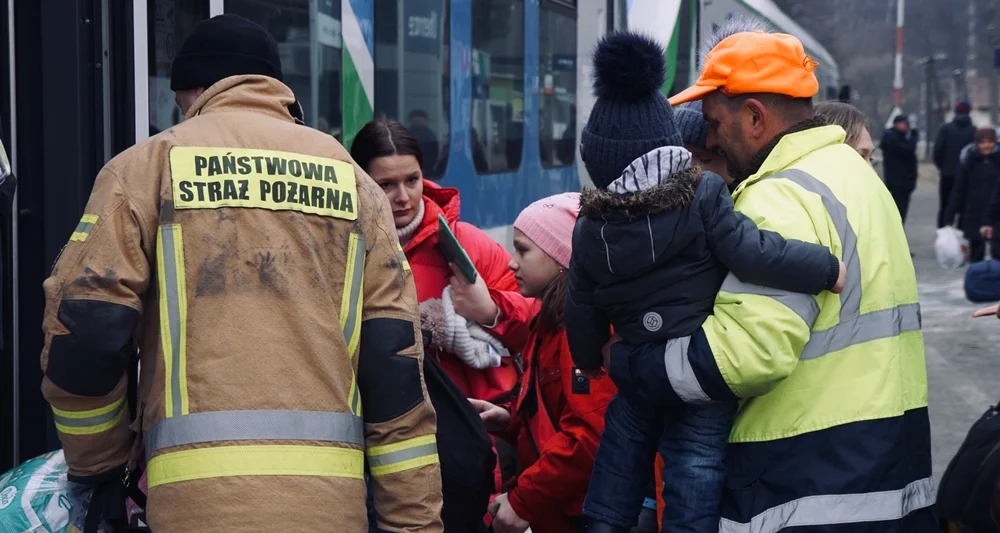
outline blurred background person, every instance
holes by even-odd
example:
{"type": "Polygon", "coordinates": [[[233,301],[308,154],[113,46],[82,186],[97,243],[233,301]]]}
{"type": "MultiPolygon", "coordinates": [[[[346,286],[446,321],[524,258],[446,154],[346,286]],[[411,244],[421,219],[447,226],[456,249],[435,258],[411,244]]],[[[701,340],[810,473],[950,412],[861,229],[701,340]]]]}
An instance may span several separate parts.
{"type": "Polygon", "coordinates": [[[937,226],[942,227],[948,224],[945,216],[954,184],[960,168],[960,154],[965,147],[973,142],[977,130],[970,117],[971,106],[968,101],[962,100],[956,104],[952,121],[942,126],[934,142],[933,161],[940,173],[939,184],[939,208],[937,226]]]}
{"type": "MultiPolygon", "coordinates": [[[[969,243],[969,262],[981,261],[985,256],[985,248],[988,241],[994,242],[993,221],[1000,219],[1000,205],[990,209],[992,197],[1000,177],[1000,150],[997,145],[997,134],[993,128],[979,128],[974,135],[975,149],[967,152],[958,169],[957,176],[944,216],[945,225],[953,224],[958,216],[957,226],[962,232],[969,243]]],[[[992,250],[999,250],[994,243],[992,250]]]]}
{"type": "Polygon", "coordinates": [[[905,115],[901,114],[894,117],[892,127],[886,130],[883,134],[880,144],[883,156],[883,171],[885,184],[892,196],[904,224],[906,219],[911,196],[916,187],[918,174],[916,149],[919,138],[919,134],[917,130],[910,127],[909,120],[905,115]]]}

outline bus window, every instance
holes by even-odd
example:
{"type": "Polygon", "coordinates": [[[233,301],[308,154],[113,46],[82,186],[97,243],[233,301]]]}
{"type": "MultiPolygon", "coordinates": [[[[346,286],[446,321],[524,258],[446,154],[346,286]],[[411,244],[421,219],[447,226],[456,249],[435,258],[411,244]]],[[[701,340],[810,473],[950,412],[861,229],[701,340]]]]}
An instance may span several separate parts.
{"type": "Polygon", "coordinates": [[[447,163],[450,101],[449,59],[450,29],[448,0],[379,0],[375,5],[374,37],[375,91],[374,113],[376,117],[384,116],[397,121],[406,126],[420,143],[423,159],[423,173],[426,178],[438,178],[444,175],[447,163]]]}
{"type": "Polygon", "coordinates": [[[573,165],[576,153],[576,98],[577,18],[575,0],[543,0],[540,7],[539,50],[539,64],[541,87],[539,98],[539,126],[540,148],[542,166],[546,168],[573,165]]]}
{"type": "Polygon", "coordinates": [[[472,127],[469,138],[474,163],[477,173],[482,174],[512,171],[518,169],[521,163],[524,133],[524,0],[478,0],[472,4],[471,54],[472,68],[472,127]]]}
{"type": "Polygon", "coordinates": [[[342,0],[225,0],[225,12],[240,15],[261,25],[273,35],[277,42],[282,64],[284,83],[292,89],[303,109],[306,124],[342,140],[342,105],[341,100],[342,66],[341,5],[342,0]],[[311,4],[316,11],[311,14],[311,4]]]}
{"type": "Polygon", "coordinates": [[[149,135],[153,136],[180,122],[183,118],[181,111],[175,102],[175,96],[170,87],[170,78],[171,66],[175,55],[184,41],[200,21],[209,17],[209,3],[202,0],[147,0],[147,12],[149,79],[149,135]]]}

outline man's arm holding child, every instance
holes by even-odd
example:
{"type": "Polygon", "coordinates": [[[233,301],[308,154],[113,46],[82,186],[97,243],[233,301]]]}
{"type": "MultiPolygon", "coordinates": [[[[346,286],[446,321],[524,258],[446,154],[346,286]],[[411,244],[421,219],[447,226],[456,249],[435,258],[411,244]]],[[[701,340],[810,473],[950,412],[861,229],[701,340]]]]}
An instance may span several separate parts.
{"type": "Polygon", "coordinates": [[[807,294],[818,294],[827,289],[839,294],[844,282],[845,267],[825,246],[794,240],[787,240],[778,233],[759,229],[751,219],[735,210],[733,201],[722,179],[707,173],[698,187],[707,187],[708,194],[700,195],[701,202],[698,207],[705,227],[708,245],[713,255],[743,282],[807,294]]]}
{"type": "MultiPolygon", "coordinates": [[[[763,395],[775,388],[794,371],[820,311],[819,301],[812,295],[742,283],[731,272],[725,280],[715,303],[713,313],[692,336],[634,347],[624,342],[609,346],[612,374],[619,376],[625,371],[643,397],[660,405],[698,404],[713,401],[731,401],[763,395]]],[[[803,220],[810,220],[809,214],[825,210],[821,197],[786,179],[769,179],[758,183],[741,200],[741,211],[751,217],[761,228],[779,232],[788,238],[821,243],[820,235],[833,233],[830,220],[812,219],[812,224],[803,224],[803,220]]],[[[861,274],[857,272],[846,272],[853,279],[861,274]]]]}

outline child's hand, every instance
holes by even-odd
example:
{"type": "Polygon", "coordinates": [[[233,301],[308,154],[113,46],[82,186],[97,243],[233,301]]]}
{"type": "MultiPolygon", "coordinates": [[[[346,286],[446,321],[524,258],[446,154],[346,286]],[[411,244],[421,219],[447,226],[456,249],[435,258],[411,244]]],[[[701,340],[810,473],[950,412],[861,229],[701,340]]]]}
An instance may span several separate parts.
{"type": "Polygon", "coordinates": [[[452,289],[452,303],[457,314],[467,319],[484,326],[492,326],[498,317],[499,309],[491,297],[482,275],[477,275],[475,283],[470,284],[461,274],[459,268],[453,263],[448,264],[454,274],[450,280],[450,285],[452,289]]]}
{"type": "Polygon", "coordinates": [[[580,373],[588,379],[591,380],[600,380],[606,373],[603,367],[599,367],[595,369],[584,370],[579,368],[580,373]]]}
{"type": "Polygon", "coordinates": [[[838,278],[834,286],[830,291],[835,294],[840,294],[845,287],[846,279],[846,266],[841,260],[839,263],[839,271],[838,278]]]}

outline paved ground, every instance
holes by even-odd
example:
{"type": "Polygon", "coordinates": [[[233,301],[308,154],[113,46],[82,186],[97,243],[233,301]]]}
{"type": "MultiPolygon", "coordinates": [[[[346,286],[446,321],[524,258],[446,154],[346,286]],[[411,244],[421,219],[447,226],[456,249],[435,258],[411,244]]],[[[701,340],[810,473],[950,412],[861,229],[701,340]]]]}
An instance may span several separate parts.
{"type": "Polygon", "coordinates": [[[932,169],[922,168],[922,180],[913,196],[906,228],[919,283],[929,381],[929,407],[931,419],[935,478],[939,479],[971,424],[980,416],[987,406],[1000,400],[1000,320],[992,318],[971,319],[971,313],[981,306],[965,301],[962,285],[964,269],[944,270],[936,265],[933,248],[937,205],[937,187],[932,169]]]}

